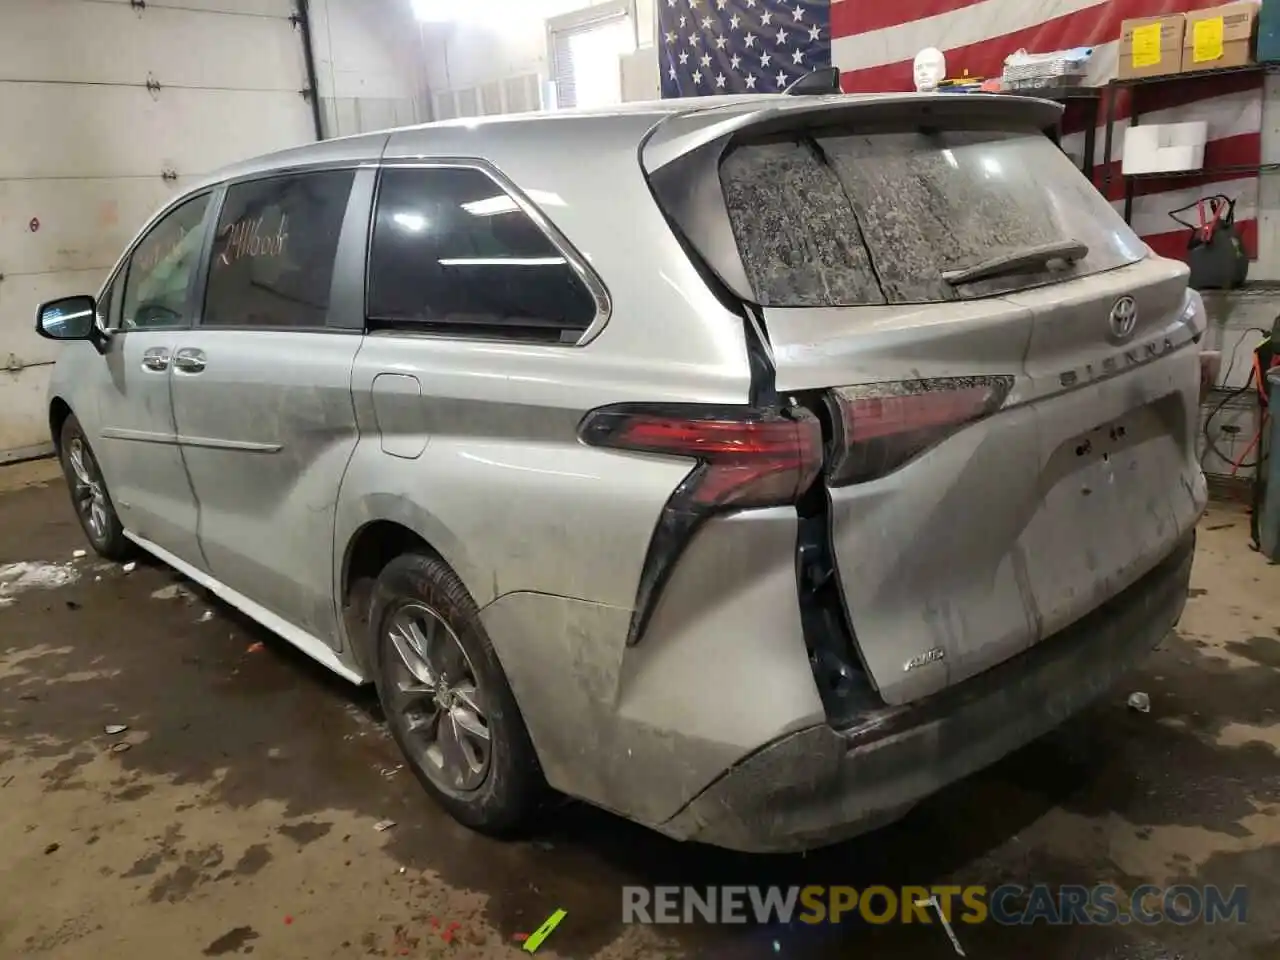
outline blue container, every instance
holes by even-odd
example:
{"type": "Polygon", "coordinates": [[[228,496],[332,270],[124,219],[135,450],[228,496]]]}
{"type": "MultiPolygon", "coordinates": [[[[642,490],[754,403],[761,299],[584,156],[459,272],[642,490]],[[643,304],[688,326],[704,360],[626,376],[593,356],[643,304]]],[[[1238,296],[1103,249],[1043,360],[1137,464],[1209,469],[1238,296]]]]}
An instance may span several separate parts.
{"type": "Polygon", "coordinates": [[[1263,0],[1258,18],[1258,29],[1256,58],[1260,63],[1280,62],[1280,0],[1263,0]]]}

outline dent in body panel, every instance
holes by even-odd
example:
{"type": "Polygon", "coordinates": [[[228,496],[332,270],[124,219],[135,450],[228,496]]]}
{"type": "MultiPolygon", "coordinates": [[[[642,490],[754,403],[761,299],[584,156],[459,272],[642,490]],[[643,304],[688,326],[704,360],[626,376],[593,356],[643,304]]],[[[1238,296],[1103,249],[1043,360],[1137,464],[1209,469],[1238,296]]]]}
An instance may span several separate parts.
{"type": "Polygon", "coordinates": [[[639,645],[626,647],[631,609],[528,593],[507,594],[482,611],[484,623],[513,689],[548,781],[556,788],[653,825],[670,817],[730,766],[760,746],[790,732],[822,722],[824,716],[801,630],[794,564],[795,512],[786,508],[719,518],[706,524],[689,544],[639,645]]]}
{"type": "Polygon", "coordinates": [[[1032,404],[1037,416],[1044,500],[1023,537],[1028,546],[1028,569],[1043,612],[1042,638],[1061,629],[1139,579],[1165,557],[1172,546],[1194,527],[1207,502],[1207,492],[1196,456],[1193,435],[1198,418],[1187,419],[1187,407],[1198,385],[1198,358],[1193,350],[1185,349],[1133,374],[1032,404]],[[1184,494],[1188,484],[1197,491],[1190,499],[1184,494]]]}
{"type": "Polygon", "coordinates": [[[840,733],[821,723],[772,744],[738,763],[660,830],[670,835],[755,852],[797,851],[848,837],[899,816],[913,803],[990,764],[1041,735],[1096,699],[1135,667],[1175,624],[1185,604],[1195,535],[1175,546],[1168,559],[1132,588],[1047,642],[914,709],[900,710],[883,728],[840,733]]]}
{"type": "Polygon", "coordinates": [[[480,606],[509,591],[526,590],[626,604],[633,603],[645,549],[663,503],[679,480],[670,478],[667,465],[615,465],[603,473],[597,461],[605,456],[589,448],[516,441],[490,442],[434,434],[421,456],[413,460],[388,456],[372,436],[361,441],[343,490],[343,509],[353,496],[365,506],[350,511],[351,521],[339,525],[338,544],[368,522],[389,519],[413,529],[455,569],[480,606]],[[666,491],[658,498],[658,484],[666,491]]]}
{"type": "Polygon", "coordinates": [[[1012,407],[966,428],[881,481],[832,490],[836,553],[853,627],[881,694],[890,703],[905,703],[978,673],[1071,624],[1153,568],[1194,525],[1204,505],[1203,486],[1186,417],[1192,416],[1198,366],[1194,352],[1185,350],[1152,363],[1126,377],[1012,407]],[[902,665],[935,646],[945,650],[945,659],[904,672],[902,665]]]}
{"type": "Polygon", "coordinates": [[[764,312],[777,367],[778,390],[787,390],[950,377],[1020,375],[1033,326],[1032,311],[997,297],[984,300],[886,307],[874,306],[828,309],[800,308],[771,308],[764,312]]]}
{"type": "Polygon", "coordinates": [[[1016,400],[1033,400],[1135,371],[1187,346],[1200,332],[1185,321],[1187,267],[1181,263],[1151,258],[1132,266],[1044,289],[1009,294],[1007,300],[1032,311],[1035,320],[1024,366],[1028,379],[1015,394],[1016,400]],[[1110,332],[1109,313],[1117,298],[1132,296],[1138,308],[1135,331],[1124,341],[1117,340],[1110,332]]]}
{"type": "MultiPolygon", "coordinates": [[[[452,564],[449,543],[467,545],[463,568],[454,567],[479,605],[510,591],[533,591],[628,607],[633,604],[646,550],[665,502],[690,469],[689,460],[630,454],[584,446],[576,432],[587,410],[620,400],[673,399],[670,386],[648,385],[649,370],[596,352],[601,340],[585,348],[538,347],[380,334],[366,337],[354,369],[352,387],[361,434],[367,441],[378,434],[379,413],[372,394],[374,379],[388,373],[416,376],[424,391],[423,401],[401,419],[398,442],[424,443],[423,453],[412,462],[384,455],[380,441],[360,445],[347,485],[357,498],[380,493],[411,504],[420,524],[427,517],[435,532],[420,534],[452,564]]],[[[386,519],[363,512],[356,523],[343,525],[340,538],[369,520],[386,519]]]]}
{"type": "Polygon", "coordinates": [[[886,701],[896,704],[917,698],[985,668],[1025,648],[1034,630],[1034,619],[1024,603],[1019,570],[1009,552],[1034,513],[1040,497],[1035,416],[1027,408],[1004,411],[993,421],[971,426],[879,481],[831,490],[834,548],[851,623],[870,672],[886,701]],[[940,647],[946,656],[908,671],[903,666],[919,654],[940,647]],[[934,482],[911,481],[906,478],[935,478],[934,482]]]}

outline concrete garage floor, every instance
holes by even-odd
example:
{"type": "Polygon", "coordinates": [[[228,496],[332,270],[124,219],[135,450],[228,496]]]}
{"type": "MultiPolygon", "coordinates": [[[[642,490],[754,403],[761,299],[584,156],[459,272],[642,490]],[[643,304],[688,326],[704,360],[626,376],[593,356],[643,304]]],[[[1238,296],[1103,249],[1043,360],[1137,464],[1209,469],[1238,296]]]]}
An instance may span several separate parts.
{"type": "MultiPolygon", "coordinates": [[[[1247,518],[1235,509],[1216,506],[1202,524],[1193,598],[1179,630],[1128,685],[1059,732],[922,805],[904,823],[807,858],[746,858],[669,842],[601,813],[570,804],[550,815],[538,838],[504,845],[467,833],[436,811],[404,770],[377,722],[375,703],[221,605],[176,591],[177,576],[143,562],[131,574],[88,557],[75,561],[76,584],[24,593],[0,610],[0,951],[2,957],[108,958],[234,956],[317,959],[370,957],[524,957],[512,936],[533,930],[556,907],[569,913],[538,955],[581,958],[954,957],[941,927],[846,925],[792,930],[623,927],[620,914],[622,884],[936,884],[1193,882],[1251,886],[1247,925],[1074,928],[959,927],[963,948],[973,958],[1280,957],[1280,572],[1247,548],[1247,518]],[[1136,688],[1151,694],[1151,714],[1126,710],[1125,697],[1136,688]],[[130,728],[115,738],[103,733],[113,722],[130,728]],[[386,817],[398,825],[380,834],[373,825],[386,817]]],[[[47,463],[0,470],[0,564],[28,560],[67,562],[84,544],[59,479],[47,463]]]]}

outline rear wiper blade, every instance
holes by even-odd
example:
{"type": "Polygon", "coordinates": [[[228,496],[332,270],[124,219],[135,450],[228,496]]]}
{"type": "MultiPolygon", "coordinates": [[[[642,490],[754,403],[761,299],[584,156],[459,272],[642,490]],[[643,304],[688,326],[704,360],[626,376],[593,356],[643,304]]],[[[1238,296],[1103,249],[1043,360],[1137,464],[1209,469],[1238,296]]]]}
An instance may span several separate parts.
{"type": "Polygon", "coordinates": [[[1030,247],[989,259],[967,268],[942,272],[942,280],[953,286],[1022,271],[1032,267],[1042,267],[1054,260],[1061,260],[1070,263],[1086,257],[1090,249],[1081,241],[1070,239],[1030,247]]]}

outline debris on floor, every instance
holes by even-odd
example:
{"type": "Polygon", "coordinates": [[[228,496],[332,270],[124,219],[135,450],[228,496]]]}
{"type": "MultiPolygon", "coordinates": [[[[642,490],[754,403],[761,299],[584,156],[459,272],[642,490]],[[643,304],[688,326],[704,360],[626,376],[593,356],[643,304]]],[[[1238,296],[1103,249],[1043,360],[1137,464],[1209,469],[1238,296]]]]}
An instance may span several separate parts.
{"type": "Polygon", "coordinates": [[[83,549],[78,549],[73,552],[73,559],[81,559],[87,556],[87,551],[83,549]]]}
{"type": "Polygon", "coordinates": [[[213,618],[214,614],[212,610],[208,610],[206,609],[197,620],[198,623],[203,623],[207,622],[213,618]]]}
{"type": "Polygon", "coordinates": [[[936,895],[927,899],[915,900],[915,906],[927,908],[932,907],[936,913],[955,953],[962,957],[966,955],[946,915],[941,908],[936,895]]]}
{"type": "Polygon", "coordinates": [[[137,563],[132,561],[123,565],[122,569],[125,574],[132,573],[136,569],[137,563]]]}
{"type": "Polygon", "coordinates": [[[409,956],[417,953],[421,943],[421,938],[412,936],[403,924],[397,924],[393,932],[392,949],[395,956],[409,956]]]}
{"type": "MultiPolygon", "coordinates": [[[[810,858],[751,858],[673,842],[576,803],[555,812],[544,836],[502,846],[458,827],[418,786],[380,717],[372,693],[318,680],[280,641],[255,658],[244,649],[267,636],[186,580],[199,602],[157,603],[149,595],[175,578],[142,560],[136,579],[90,555],[76,562],[80,580],[54,592],[31,590],[0,611],[0,848],[11,852],[0,875],[0,899],[20,907],[5,914],[1,956],[85,960],[151,955],[151,944],[178,943],[181,958],[396,958],[391,931],[401,925],[406,960],[510,960],[526,955],[682,960],[702,958],[960,957],[932,907],[926,923],[841,923],[810,930],[704,923],[663,927],[623,924],[617,890],[670,878],[693,887],[729,883],[767,890],[775,884],[900,882],[1047,885],[1057,901],[1060,884],[1188,885],[1248,884],[1248,922],[1173,924],[970,925],[948,917],[966,955],[984,960],[1189,957],[1242,960],[1273,956],[1278,929],[1264,906],[1280,895],[1271,859],[1280,847],[1275,751],[1263,748],[1280,736],[1280,669],[1280,646],[1280,570],[1247,549],[1246,514],[1230,531],[1201,530],[1194,585],[1209,592],[1188,606],[1178,631],[1102,703],[987,774],[962,780],[899,824],[810,858]],[[574,914],[528,952],[522,949],[554,904],[574,914]],[[1147,693],[1151,713],[1128,716],[1134,691],[1147,693]],[[315,822],[301,840],[277,832],[279,825],[315,822]],[[891,849],[899,866],[875,865],[891,849]],[[206,609],[218,615],[193,630],[206,609]]],[[[19,502],[0,496],[0,526],[10,539],[4,560],[49,558],[64,563],[84,539],[61,486],[19,502]]]]}
{"type": "Polygon", "coordinates": [[[246,650],[247,653],[255,654],[261,652],[265,649],[264,644],[260,641],[250,644],[246,650]]]}
{"type": "Polygon", "coordinates": [[[152,599],[163,600],[182,599],[189,602],[195,599],[194,595],[191,592],[186,586],[180,583],[174,583],[154,591],[151,595],[152,599]]]}
{"type": "Polygon", "coordinates": [[[0,565],[0,606],[7,606],[20,594],[33,589],[51,590],[70,585],[79,579],[79,573],[71,563],[60,564],[35,561],[19,561],[19,562],[0,565]]]}
{"type": "Polygon", "coordinates": [[[128,730],[128,726],[124,724],[109,724],[104,727],[105,734],[113,736],[120,734],[128,730]]]}
{"type": "Polygon", "coordinates": [[[131,749],[132,744],[127,741],[121,741],[112,745],[111,752],[116,753],[122,753],[131,749]]]}
{"type": "Polygon", "coordinates": [[[1151,708],[1149,695],[1141,691],[1136,691],[1128,697],[1128,707],[1136,711],[1143,713],[1149,713],[1151,708]]]}
{"type": "Polygon", "coordinates": [[[534,953],[558,926],[567,914],[565,909],[556,909],[533,934],[529,934],[524,942],[523,951],[530,953],[534,953]]]}

